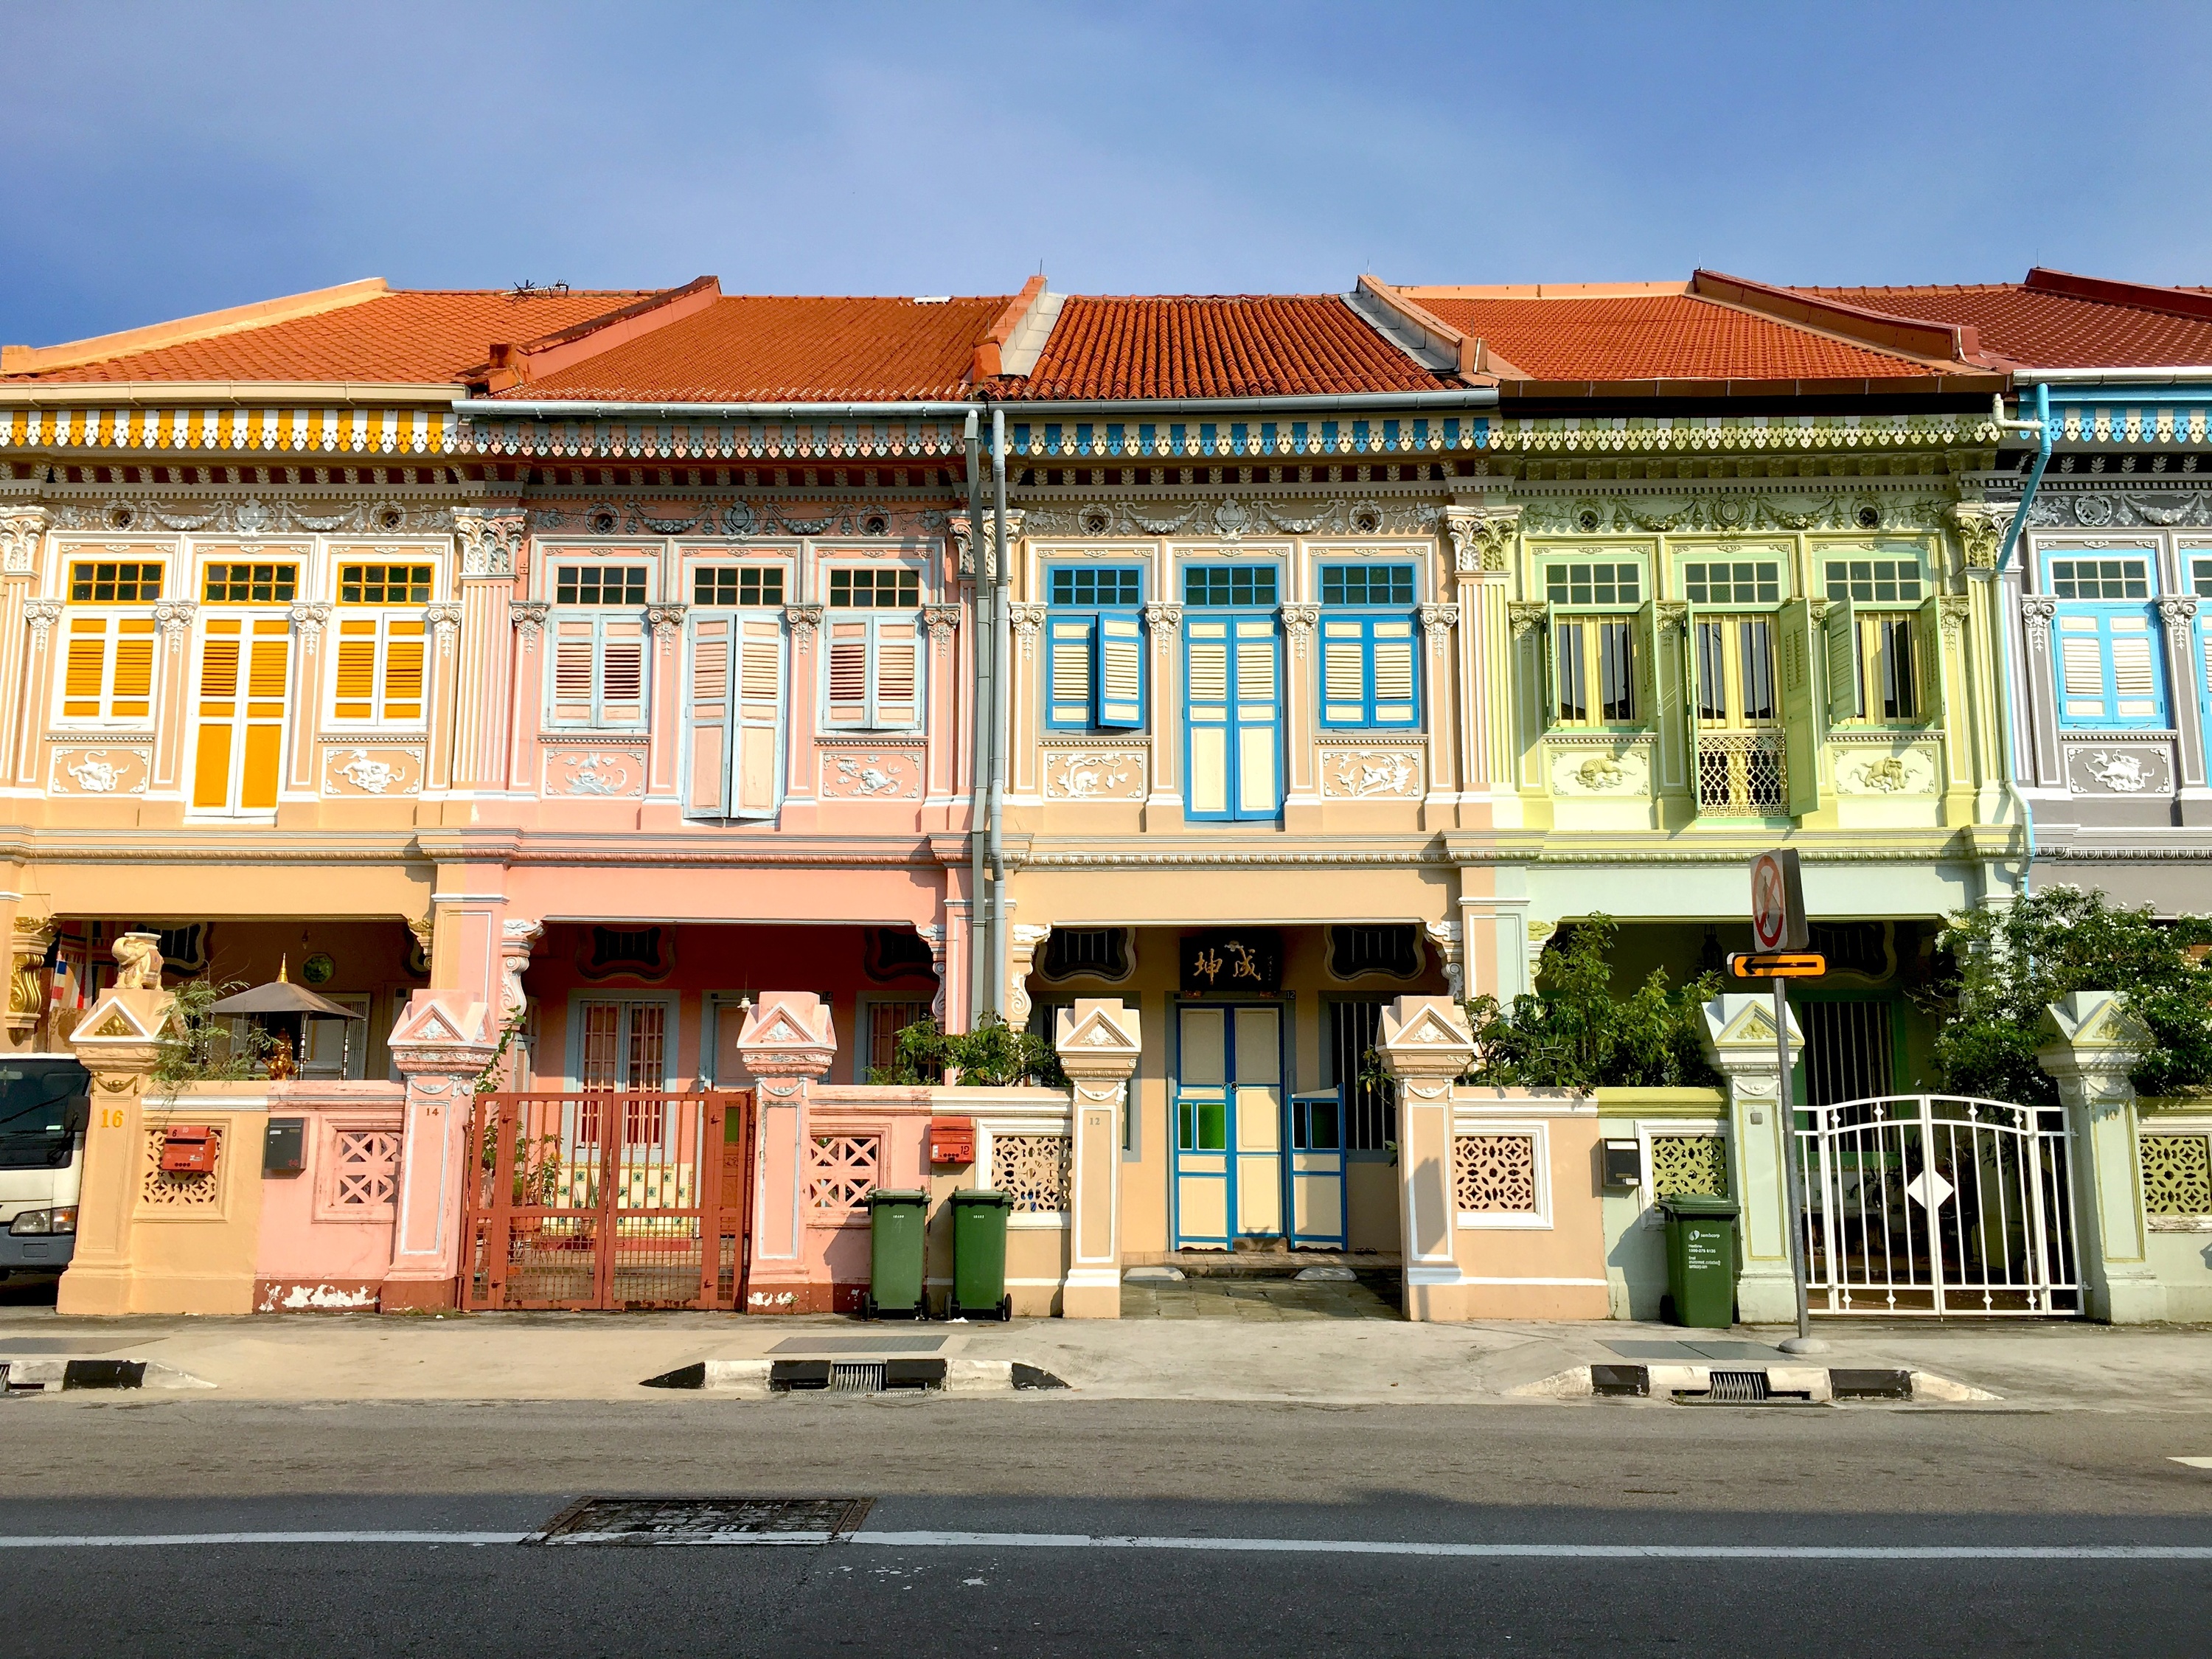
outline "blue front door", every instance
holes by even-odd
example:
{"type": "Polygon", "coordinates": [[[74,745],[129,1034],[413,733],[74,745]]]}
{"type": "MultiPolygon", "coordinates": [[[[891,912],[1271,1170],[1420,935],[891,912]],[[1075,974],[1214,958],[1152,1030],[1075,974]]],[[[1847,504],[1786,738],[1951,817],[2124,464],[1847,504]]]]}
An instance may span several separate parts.
{"type": "Polygon", "coordinates": [[[1281,1011],[1275,1006],[1184,1006],[1179,1012],[1174,1164],[1174,1226],[1176,1248],[1227,1249],[1239,1237],[1280,1238],[1284,1231],[1283,1102],[1281,1088],[1281,1011]]]}

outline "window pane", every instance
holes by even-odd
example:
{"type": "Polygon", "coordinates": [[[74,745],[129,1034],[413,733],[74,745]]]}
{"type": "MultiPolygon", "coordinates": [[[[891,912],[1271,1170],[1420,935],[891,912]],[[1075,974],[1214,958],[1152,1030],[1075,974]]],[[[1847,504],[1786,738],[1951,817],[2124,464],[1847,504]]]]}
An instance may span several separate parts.
{"type": "Polygon", "coordinates": [[[830,605],[836,608],[872,609],[909,609],[919,605],[919,572],[911,568],[883,568],[833,569],[830,573],[830,605]]]}
{"type": "Polygon", "coordinates": [[[721,566],[701,568],[695,571],[694,604],[704,607],[747,607],[781,606],[784,601],[784,574],[781,568],[721,566]]]}
{"type": "Polygon", "coordinates": [[[562,566],[556,568],[555,602],[562,605],[642,606],[647,601],[647,568],[644,566],[562,566]]]}
{"type": "Polygon", "coordinates": [[[1051,573],[1050,601],[1053,605],[1112,607],[1133,607],[1140,602],[1141,573],[1138,567],[1054,568],[1051,573]]]}
{"type": "Polygon", "coordinates": [[[296,566],[289,563],[209,563],[204,571],[203,599],[206,604],[290,604],[295,597],[296,566]]]}
{"type": "Polygon", "coordinates": [[[1186,568],[1185,600],[1190,605],[1273,605],[1277,603],[1278,574],[1273,565],[1235,567],[1222,565],[1192,566],[1186,568]]]}
{"type": "Polygon", "coordinates": [[[70,599],[75,602],[106,603],[147,603],[159,599],[163,566],[158,562],[99,562],[76,563],[72,568],[70,599]]]}

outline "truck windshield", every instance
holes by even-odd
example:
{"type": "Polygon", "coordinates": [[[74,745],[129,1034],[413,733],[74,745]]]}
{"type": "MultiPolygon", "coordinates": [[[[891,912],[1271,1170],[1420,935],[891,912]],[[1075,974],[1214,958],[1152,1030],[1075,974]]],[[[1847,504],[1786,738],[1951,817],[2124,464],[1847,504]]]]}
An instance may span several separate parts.
{"type": "Polygon", "coordinates": [[[89,1076],[85,1068],[70,1059],[0,1060],[0,1169],[64,1168],[70,1162],[74,1139],[88,1120],[89,1076]]]}

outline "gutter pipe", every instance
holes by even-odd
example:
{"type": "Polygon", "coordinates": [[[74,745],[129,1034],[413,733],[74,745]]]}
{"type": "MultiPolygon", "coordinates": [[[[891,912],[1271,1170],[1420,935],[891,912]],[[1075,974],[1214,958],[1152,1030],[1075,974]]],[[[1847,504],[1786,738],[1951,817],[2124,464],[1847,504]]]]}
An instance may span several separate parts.
{"type": "Polygon", "coordinates": [[[1004,1018],[1010,955],[1003,838],[1003,812],[1006,781],[1006,750],[1010,744],[1011,687],[1006,668],[1012,654],[1008,594],[1012,560],[1007,524],[1006,430],[1003,408],[994,407],[992,420],[992,459],[995,532],[990,576],[994,589],[994,672],[991,690],[993,735],[988,805],[988,856],[991,871],[991,983],[986,994],[986,1011],[1004,1018]]]}
{"type": "MultiPolygon", "coordinates": [[[[2035,386],[2036,418],[2033,422],[2008,420],[2002,417],[2001,399],[1996,424],[2008,429],[2036,432],[2039,448],[2019,503],[2006,533],[1995,566],[2002,605],[2003,574],[2022,535],[2028,514],[2052,452],[2055,436],[2051,417],[2049,385],[2039,382],[2035,386]]],[[[2025,853],[2018,888],[2021,897],[2029,895],[2035,842],[2032,813],[2016,782],[2014,728],[2017,714],[2013,687],[2009,646],[2012,617],[2002,615],[1997,630],[2002,682],[2006,707],[2002,726],[2005,784],[2024,830],[2025,853]]]]}
{"type": "MultiPolygon", "coordinates": [[[[878,417],[952,418],[965,416],[978,408],[976,402],[885,401],[837,404],[793,402],[631,402],[615,400],[539,400],[458,398],[451,405],[458,415],[551,419],[643,418],[666,420],[745,418],[803,422],[878,417]]],[[[1239,409],[1326,411],[1412,408],[1477,408],[1495,406],[1500,399],[1495,386],[1401,392],[1169,399],[1019,399],[1010,406],[1041,414],[1228,411],[1239,409]]],[[[994,401],[994,410],[1009,405],[994,401]]]]}
{"type": "Polygon", "coordinates": [[[969,887],[969,933],[966,957],[969,985],[968,1029],[979,1027],[986,1008],[983,965],[988,962],[991,925],[986,887],[987,834],[981,809],[995,740],[994,700],[990,688],[995,666],[992,593],[987,579],[979,410],[970,407],[964,423],[972,582],[971,602],[972,628],[970,650],[975,666],[969,785],[971,848],[969,887]]]}

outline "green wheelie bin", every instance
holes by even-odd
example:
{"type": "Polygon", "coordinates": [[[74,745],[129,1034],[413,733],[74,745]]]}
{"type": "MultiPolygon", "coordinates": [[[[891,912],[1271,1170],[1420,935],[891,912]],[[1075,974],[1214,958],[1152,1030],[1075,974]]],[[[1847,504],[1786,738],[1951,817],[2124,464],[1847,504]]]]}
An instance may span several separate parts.
{"type": "Polygon", "coordinates": [[[1007,1230],[1012,1197],[1005,1192],[988,1189],[963,1189],[952,1193],[955,1285],[947,1309],[947,1318],[1011,1320],[1011,1297],[1006,1288],[1007,1230]]]}
{"type": "Polygon", "coordinates": [[[863,1317],[872,1319],[886,1317],[920,1319],[927,1316],[924,1298],[925,1244],[927,1196],[923,1191],[877,1188],[868,1194],[871,1231],[871,1285],[862,1301],[863,1317]]]}
{"type": "Polygon", "coordinates": [[[1727,1328],[1735,1322],[1738,1261],[1737,1222],[1739,1209],[1735,1201],[1724,1196],[1678,1195],[1659,1200],[1666,1218],[1668,1281],[1674,1323],[1688,1327],[1727,1328]]]}

